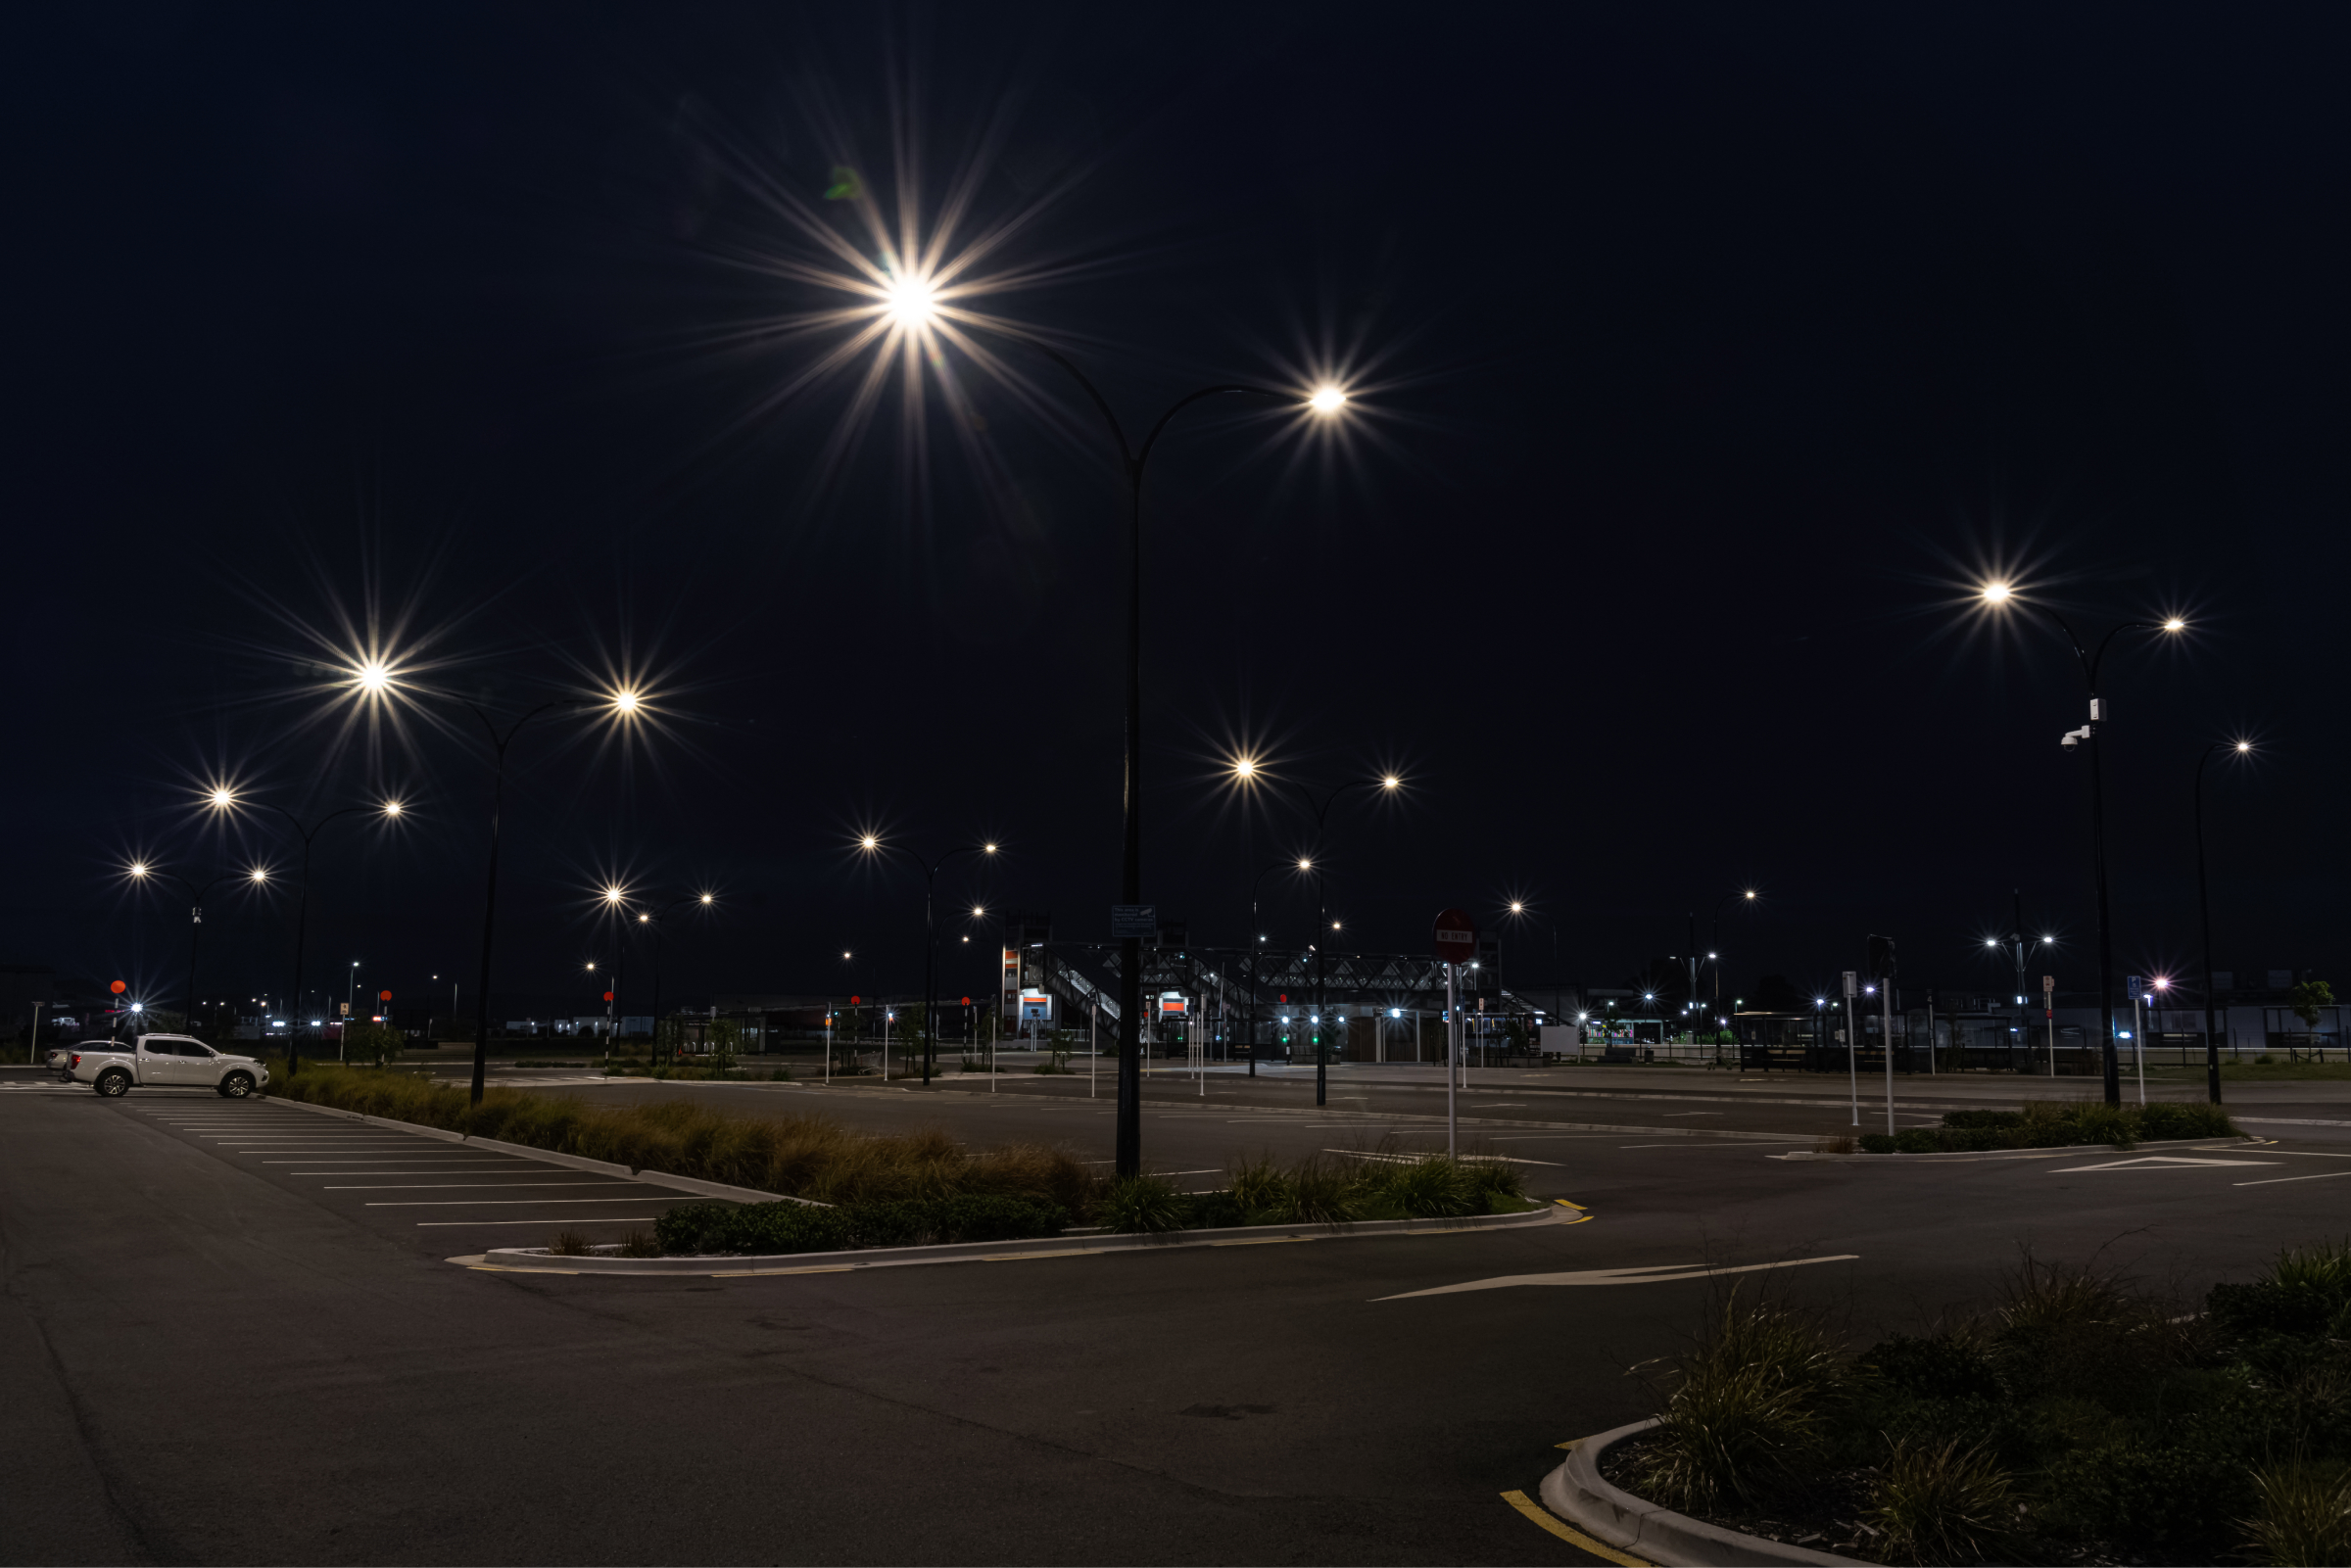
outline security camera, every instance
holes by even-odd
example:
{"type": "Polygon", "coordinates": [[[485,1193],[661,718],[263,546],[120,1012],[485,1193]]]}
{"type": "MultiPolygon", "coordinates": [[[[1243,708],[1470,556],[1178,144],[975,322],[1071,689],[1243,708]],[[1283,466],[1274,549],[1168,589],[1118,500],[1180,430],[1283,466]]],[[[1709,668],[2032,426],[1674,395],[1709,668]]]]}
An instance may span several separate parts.
{"type": "Polygon", "coordinates": [[[2061,745],[2068,750],[2077,749],[2080,743],[2080,736],[2078,732],[2070,731],[2064,734],[2061,738],[2061,745]]]}

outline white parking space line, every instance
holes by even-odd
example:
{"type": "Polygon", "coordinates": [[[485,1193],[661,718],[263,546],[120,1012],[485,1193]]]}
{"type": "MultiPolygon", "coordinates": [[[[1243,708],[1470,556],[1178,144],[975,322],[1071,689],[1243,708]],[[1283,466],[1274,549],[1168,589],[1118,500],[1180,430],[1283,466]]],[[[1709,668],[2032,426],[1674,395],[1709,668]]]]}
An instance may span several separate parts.
{"type": "MultiPolygon", "coordinates": [[[[376,1201],[367,1203],[364,1207],[459,1207],[476,1206],[501,1207],[505,1206],[502,1200],[459,1200],[456,1201],[376,1201]]],[[[517,1201],[512,1207],[535,1207],[564,1205],[581,1205],[606,1203],[643,1203],[647,1201],[643,1194],[629,1197],[605,1199],[539,1200],[517,1201]]]]}
{"type": "Polygon", "coordinates": [[[567,1224],[648,1223],[658,1219],[653,1215],[629,1216],[576,1216],[554,1219],[533,1218],[504,1219],[475,1219],[456,1221],[416,1221],[418,1228],[437,1228],[457,1227],[480,1228],[504,1225],[515,1226],[524,1225],[567,1224]]]}
{"type": "Polygon", "coordinates": [[[619,1185],[636,1186],[640,1184],[615,1180],[599,1182],[536,1182],[468,1183],[455,1184],[429,1183],[376,1184],[352,1186],[328,1185],[320,1189],[326,1191],[406,1190],[514,1190],[528,1188],[573,1188],[619,1185]]]}
{"type": "Polygon", "coordinates": [[[521,1171],[535,1171],[550,1168],[539,1164],[516,1162],[512,1164],[437,1165],[423,1168],[369,1170],[304,1170],[281,1172],[285,1174],[301,1176],[348,1175],[373,1176],[377,1175],[442,1173],[494,1173],[510,1170],[521,1171]]]}
{"type": "Polygon", "coordinates": [[[2351,1171],[2327,1171],[2309,1175],[2279,1178],[2266,1178],[2254,1181],[2233,1183],[2234,1186],[2243,1187],[2258,1185],[2278,1184],[2283,1182],[2304,1181],[2351,1176],[2351,1171]]]}

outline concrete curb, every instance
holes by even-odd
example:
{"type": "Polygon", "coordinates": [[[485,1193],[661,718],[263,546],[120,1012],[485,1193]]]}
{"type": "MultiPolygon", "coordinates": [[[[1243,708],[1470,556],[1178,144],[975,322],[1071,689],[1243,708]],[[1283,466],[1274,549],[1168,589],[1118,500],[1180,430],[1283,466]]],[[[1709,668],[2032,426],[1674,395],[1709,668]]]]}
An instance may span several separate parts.
{"type": "Polygon", "coordinates": [[[706,1197],[746,1203],[791,1202],[816,1207],[830,1207],[811,1200],[631,1167],[624,1164],[485,1137],[464,1135],[448,1130],[273,1096],[268,1103],[306,1110],[312,1113],[388,1127],[448,1142],[458,1143],[577,1169],[638,1181],[706,1197]]]}
{"type": "Polygon", "coordinates": [[[698,1179],[640,1169],[634,1172],[634,1179],[705,1197],[746,1203],[788,1202],[812,1207],[833,1207],[819,1202],[794,1196],[721,1184],[698,1179]]]}
{"type": "Polygon", "coordinates": [[[2140,1151],[2216,1144],[2232,1140],[2249,1143],[2261,1141],[2247,1133],[2208,1135],[2189,1139],[2141,1141],[2125,1150],[2109,1144],[2079,1144],[2031,1148],[1887,1154],[1855,1152],[1847,1155],[1798,1150],[1766,1158],[1788,1161],[1850,1162],[1855,1161],[1971,1161],[2063,1157],[2078,1155],[2111,1154],[2128,1158],[2140,1151]]]}
{"type": "Polygon", "coordinates": [[[1580,1441],[1562,1463],[1545,1477],[1538,1492],[1545,1506],[1602,1542],[1664,1568],[1742,1568],[1746,1565],[1851,1565],[1861,1561],[1730,1531],[1637,1498],[1608,1483],[1599,1472],[1599,1456],[1612,1445],[1657,1426],[1654,1417],[1580,1441]]]}
{"type": "Polygon", "coordinates": [[[612,1274],[726,1276],[843,1271],[849,1269],[994,1259],[1029,1259],[1115,1252],[1242,1245],[1298,1240],[1346,1239],[1514,1228],[1556,1222],[1557,1209],[1514,1214],[1357,1222],[1346,1226],[1312,1224],[1244,1227],[1136,1235],[1107,1234],[823,1253],[748,1256],[709,1255],[644,1259],[607,1256],[558,1257],[541,1249],[496,1249],[482,1255],[481,1266],[507,1271],[612,1274]]]}

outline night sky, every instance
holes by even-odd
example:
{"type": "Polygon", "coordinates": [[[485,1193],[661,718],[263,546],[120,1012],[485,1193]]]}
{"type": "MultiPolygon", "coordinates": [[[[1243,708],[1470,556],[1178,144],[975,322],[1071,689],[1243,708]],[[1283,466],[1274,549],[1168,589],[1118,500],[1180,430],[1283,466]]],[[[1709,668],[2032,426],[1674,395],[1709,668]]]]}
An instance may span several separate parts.
{"type": "MultiPolygon", "coordinates": [[[[1320,787],[1395,769],[1401,800],[1342,799],[1322,844],[1346,946],[1422,952],[1439,907],[1534,909],[1506,938],[1509,975],[1615,984],[1750,885],[1723,927],[1728,988],[1857,967],[1866,932],[1900,941],[1906,980],[2006,988],[1982,940],[2005,931],[2013,887],[2067,989],[2094,982],[2084,763],[2056,741],[2084,717],[2080,673],[2046,629],[1980,614],[1971,586],[2001,575],[2083,628],[2178,613],[2183,639],[2119,638],[2102,684],[2119,967],[2177,972],[2197,959],[2189,782],[2206,741],[2249,736],[2257,758],[2207,775],[2217,964],[2344,978],[2343,640],[2347,13],[2319,6],[242,6],[120,2],[10,11],[8,64],[7,845],[1,959],[178,994],[186,900],[123,885],[133,855],[196,879],[294,857],[261,813],[219,824],[199,803],[216,779],[307,816],[396,789],[412,808],[397,832],[339,821],[318,836],[310,983],[472,990],[487,836],[487,756],[455,693],[518,708],[631,678],[655,711],[630,732],[554,714],[512,749],[497,1012],[600,1011],[580,966],[609,949],[593,891],[615,877],[644,898],[718,893],[710,918],[672,924],[667,994],[911,990],[921,979],[921,881],[853,853],[861,830],[934,853],[986,835],[1006,848],[984,881],[951,868],[940,902],[1051,910],[1057,937],[1103,939],[1118,889],[1124,555],[1120,490],[1088,413],[1032,355],[1004,382],[951,349],[910,422],[893,370],[863,425],[842,423],[871,357],[783,398],[849,330],[782,335],[775,322],[840,300],[779,264],[820,256],[792,207],[872,255],[840,170],[894,211],[897,163],[919,161],[926,223],[970,167],[964,227],[1028,285],[970,305],[1052,335],[1096,373],[1130,425],[1203,381],[1342,379],[1354,400],[1337,426],[1236,401],[1178,425],[1149,475],[1144,894],[1205,943],[1244,939],[1249,874],[1307,844],[1298,811],[1223,783],[1232,754],[1320,787]],[[356,720],[342,670],[373,634],[409,687],[394,718],[356,720]]],[[[208,900],[206,993],[285,990],[292,904],[223,885],[208,900]]],[[[986,933],[947,918],[948,994],[990,984],[986,933]]],[[[1277,873],[1263,928],[1302,942],[1314,908],[1277,873]]]]}

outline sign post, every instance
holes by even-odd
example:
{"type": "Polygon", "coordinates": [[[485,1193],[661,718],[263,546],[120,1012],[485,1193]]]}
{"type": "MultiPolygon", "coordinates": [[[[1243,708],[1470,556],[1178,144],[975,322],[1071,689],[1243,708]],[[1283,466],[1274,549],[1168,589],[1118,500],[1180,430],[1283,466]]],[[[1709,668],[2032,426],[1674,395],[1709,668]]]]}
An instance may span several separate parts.
{"type": "Polygon", "coordinates": [[[2127,977],[2127,988],[2133,1002],[2135,1056],[2140,1105],[2145,1105],[2143,1045],[2145,1028],[2143,1013],[2147,1000],[2147,988],[2144,976],[2134,974],[2127,977]]]}
{"type": "Polygon", "coordinates": [[[2048,1053],[2049,1074],[2053,1079],[2055,1075],[2054,1051],[2053,997],[2055,981],[2053,975],[2044,975],[2041,980],[2044,999],[2044,1039],[2048,1053]]]}
{"type": "Polygon", "coordinates": [[[1458,1110],[1457,1089],[1459,1076],[1461,1014],[1456,980],[1461,966],[1475,959],[1477,930],[1472,919],[1458,908],[1447,908],[1436,917],[1432,935],[1435,954],[1446,966],[1447,1003],[1446,1055],[1448,1144],[1448,1159],[1458,1159],[1458,1110]]]}
{"type": "Polygon", "coordinates": [[[1878,984],[1881,1001],[1882,1040],[1885,1062],[1887,1134],[1891,1139],[1895,1132],[1893,1021],[1891,1007],[1893,984],[1896,972],[1895,944],[1892,939],[1872,934],[1868,939],[1871,972],[1878,984]]]}
{"type": "Polygon", "coordinates": [[[1851,1125],[1859,1127],[1857,1089],[1857,1044],[1854,1025],[1854,1000],[1857,994],[1857,972],[1843,972],[1843,982],[1848,1053],[1848,1084],[1851,1100],[1851,1125]]]}

